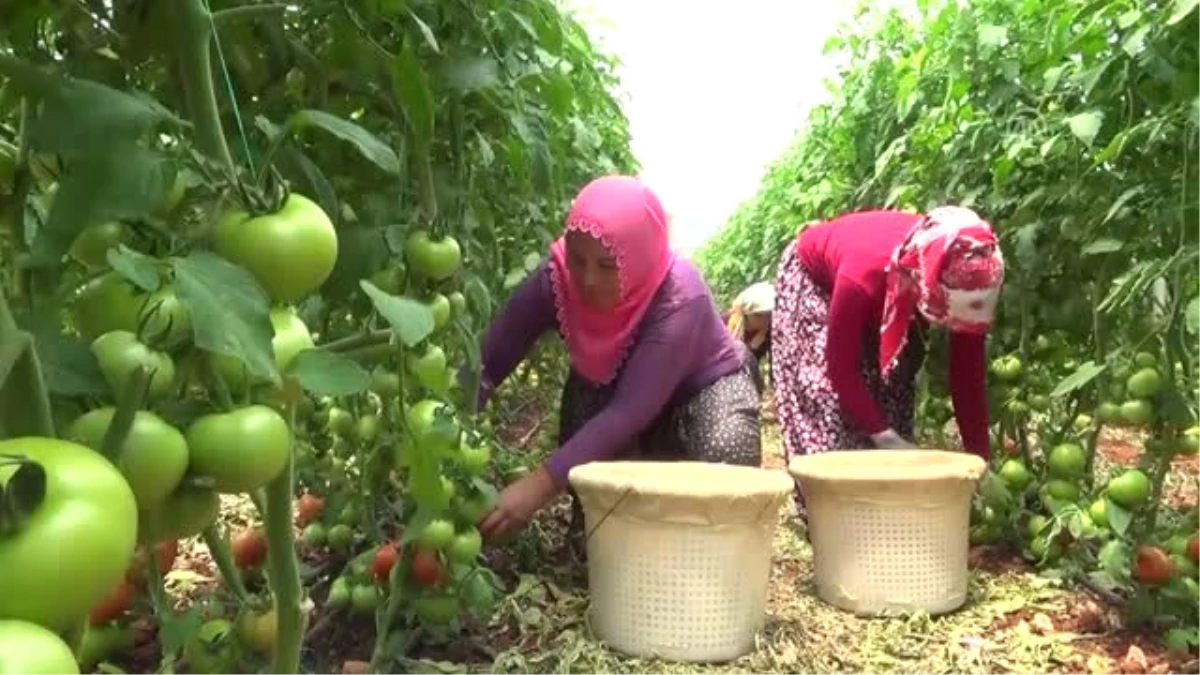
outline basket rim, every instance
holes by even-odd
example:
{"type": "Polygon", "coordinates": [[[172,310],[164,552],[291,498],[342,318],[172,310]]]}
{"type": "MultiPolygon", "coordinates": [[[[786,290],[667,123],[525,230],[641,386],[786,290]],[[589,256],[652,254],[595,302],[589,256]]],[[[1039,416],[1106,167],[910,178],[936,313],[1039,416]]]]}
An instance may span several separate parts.
{"type": "Polygon", "coordinates": [[[574,467],[568,474],[569,483],[577,490],[622,490],[634,495],[703,498],[772,496],[785,494],[793,489],[795,483],[785,471],[756,467],[697,461],[661,461],[619,460],[615,461],[594,461],[574,467]]]}
{"type": "Polygon", "coordinates": [[[978,480],[987,469],[987,462],[977,455],[956,451],[920,448],[901,450],[871,449],[851,450],[836,450],[793,457],[788,464],[788,473],[797,478],[813,480],[835,480],[840,482],[915,481],[948,480],[978,480]]]}

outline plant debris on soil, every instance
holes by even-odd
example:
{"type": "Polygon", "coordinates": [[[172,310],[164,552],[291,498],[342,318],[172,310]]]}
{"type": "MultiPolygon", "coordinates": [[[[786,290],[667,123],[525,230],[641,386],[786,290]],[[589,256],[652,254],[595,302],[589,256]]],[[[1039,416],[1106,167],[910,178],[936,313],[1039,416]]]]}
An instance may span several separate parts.
{"type": "MultiPolygon", "coordinates": [[[[962,609],[943,616],[863,618],[838,610],[819,599],[813,584],[812,551],[789,506],[780,516],[771,570],[766,622],[751,653],[726,664],[677,663],[624,657],[594,639],[589,628],[586,574],[566,543],[567,508],[565,499],[539,516],[522,536],[507,547],[488,552],[493,567],[508,584],[508,593],[489,625],[468,622],[457,635],[411,634],[410,659],[401,664],[409,672],[574,672],[945,673],[1182,673],[1200,670],[1194,655],[1170,654],[1155,635],[1122,627],[1118,610],[1085,590],[1072,588],[1050,575],[1044,576],[1016,554],[998,547],[982,546],[971,549],[969,597],[962,609]]],[[[318,583],[311,593],[316,602],[304,651],[304,667],[312,672],[361,672],[373,649],[374,632],[372,619],[322,615],[321,603],[327,584],[318,583]]],[[[211,592],[220,580],[201,542],[182,549],[179,563],[168,579],[169,588],[180,600],[211,592]]],[[[1194,457],[1178,463],[1170,484],[1173,504],[1196,504],[1197,465],[1194,457]]],[[[771,423],[764,425],[764,467],[782,469],[778,427],[771,423]]],[[[1121,439],[1104,439],[1102,461],[1116,466],[1137,460],[1124,451],[1121,439]]],[[[248,503],[226,503],[227,521],[242,524],[253,519],[248,503]]],[[[319,558],[305,561],[312,569],[322,566],[319,558]]]]}

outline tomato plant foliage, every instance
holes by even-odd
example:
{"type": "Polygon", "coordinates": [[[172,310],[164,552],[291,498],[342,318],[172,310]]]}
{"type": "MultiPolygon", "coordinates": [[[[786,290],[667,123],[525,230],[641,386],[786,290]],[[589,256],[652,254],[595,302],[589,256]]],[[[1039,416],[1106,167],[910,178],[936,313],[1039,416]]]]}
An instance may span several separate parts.
{"type": "MultiPolygon", "coordinates": [[[[864,8],[825,48],[841,65],[828,102],[814,108],[792,142],[769,168],[758,192],[697,255],[719,298],[728,299],[750,283],[773,277],[779,255],[805,224],[857,209],[890,207],[917,211],[949,202],[973,207],[995,224],[1009,270],[990,346],[989,393],[997,471],[983,480],[973,516],[972,539],[977,543],[1008,541],[1037,563],[1061,569],[1125,600],[1133,617],[1175,627],[1165,635],[1174,646],[1196,646],[1196,572],[1179,553],[1171,559],[1161,550],[1196,533],[1197,511],[1160,508],[1164,482],[1173,458],[1196,450],[1197,332],[1200,322],[1198,167],[1197,2],[1134,3],[1118,0],[1077,3],[1058,0],[947,2],[918,2],[912,11],[864,8]],[[1120,427],[1143,442],[1134,467],[1112,469],[1096,460],[1100,436],[1120,427]]],[[[951,419],[943,341],[934,341],[920,384],[919,416],[934,433],[951,419]]]]}
{"type": "Polygon", "coordinates": [[[268,658],[276,672],[297,672],[307,596],[295,550],[350,560],[332,579],[329,610],[376,614],[375,668],[387,670],[405,655],[392,634],[416,623],[451,627],[463,612],[486,612],[496,580],[480,559],[476,523],[494,501],[491,422],[473,412],[481,332],[518,277],[538,262],[575,190],[598,174],[635,171],[626,120],[613,93],[615,61],[596,49],[581,24],[549,0],[521,3],[364,0],[286,4],[222,0],[6,3],[0,10],[0,431],[20,472],[0,473],[7,514],[0,540],[33,541],[57,502],[87,494],[36,500],[32,475],[54,474],[55,463],[28,450],[74,433],[130,494],[126,521],[106,529],[127,534],[104,561],[88,560],[103,576],[79,574],[82,594],[43,617],[24,605],[0,619],[38,620],[59,631],[93,614],[123,622],[127,611],[155,610],[164,668],[250,668],[268,658]],[[144,564],[131,547],[165,546],[198,534],[209,547],[235,614],[203,621],[195,608],[179,614],[164,599],[161,569],[136,574],[138,598],[129,604],[114,575],[144,564]],[[257,564],[247,565],[241,538],[231,547],[218,513],[218,493],[249,493],[262,521],[257,564]],[[373,577],[368,563],[383,545],[393,562],[373,577]],[[86,606],[107,597],[123,598],[118,610],[86,606]],[[297,491],[307,495],[300,519],[292,518],[297,491]],[[436,552],[415,544],[442,540],[436,552]]]}

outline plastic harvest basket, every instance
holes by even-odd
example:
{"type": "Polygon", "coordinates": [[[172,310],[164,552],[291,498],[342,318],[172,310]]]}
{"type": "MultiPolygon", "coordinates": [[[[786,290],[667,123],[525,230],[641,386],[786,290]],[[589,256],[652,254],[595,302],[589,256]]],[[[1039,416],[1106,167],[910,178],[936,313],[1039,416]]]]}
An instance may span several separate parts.
{"type": "Polygon", "coordinates": [[[931,450],[856,450],[828,452],[792,458],[788,471],[800,481],[808,511],[809,534],[814,553],[814,576],[819,597],[829,604],[860,615],[889,615],[923,610],[932,614],[949,612],[964,604],[967,592],[970,502],[976,483],[987,466],[977,455],[931,450]]]}
{"type": "Polygon", "coordinates": [[[612,648],[631,655],[679,661],[712,662],[731,660],[750,651],[764,620],[773,541],[780,511],[794,483],[784,472],[712,463],[634,461],[630,462],[595,462],[572,469],[569,479],[580,499],[589,536],[587,548],[591,600],[590,619],[595,635],[612,648]]]}

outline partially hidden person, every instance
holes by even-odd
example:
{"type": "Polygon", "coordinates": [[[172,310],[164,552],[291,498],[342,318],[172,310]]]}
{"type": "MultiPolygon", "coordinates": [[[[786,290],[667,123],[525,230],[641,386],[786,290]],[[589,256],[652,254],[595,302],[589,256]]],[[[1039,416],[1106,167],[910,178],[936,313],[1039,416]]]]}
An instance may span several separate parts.
{"type": "Polygon", "coordinates": [[[770,282],[758,282],[744,289],[732,302],[729,310],[722,317],[731,336],[736,340],[745,345],[754,360],[752,372],[755,377],[755,383],[761,395],[764,384],[761,375],[760,364],[770,353],[770,333],[771,319],[775,301],[775,288],[770,282]]]}
{"type": "MultiPolygon", "coordinates": [[[[925,357],[925,338],[930,325],[948,329],[949,389],[964,449],[987,459],[990,453],[986,389],[986,335],[991,327],[1005,273],[1004,259],[992,227],[970,208],[943,205],[923,214],[880,209],[851,213],[804,228],[782,253],[776,280],[777,299],[772,324],[772,375],[786,458],[836,449],[913,448],[915,381],[925,357]]],[[[797,508],[805,515],[803,498],[797,485],[797,508]]]]}
{"type": "MultiPolygon", "coordinates": [[[[707,284],[696,266],[670,249],[666,214],[657,196],[636,177],[613,175],[593,180],[580,191],[568,212],[563,235],[551,245],[548,259],[523,280],[486,332],[482,348],[483,371],[479,399],[481,408],[544,333],[554,329],[565,342],[571,364],[561,399],[558,447],[545,462],[502,490],[495,508],[480,522],[480,530],[488,539],[502,539],[524,526],[540,510],[566,489],[571,468],[589,462],[622,459],[688,460],[759,466],[761,461],[759,402],[745,352],[727,333],[707,284]]],[[[582,526],[582,514],[576,499],[572,527],[577,535],[582,526]]]]}

